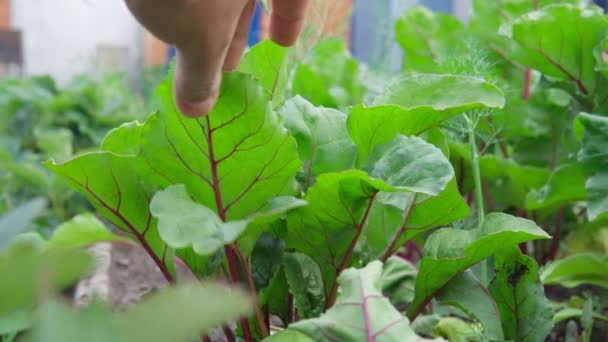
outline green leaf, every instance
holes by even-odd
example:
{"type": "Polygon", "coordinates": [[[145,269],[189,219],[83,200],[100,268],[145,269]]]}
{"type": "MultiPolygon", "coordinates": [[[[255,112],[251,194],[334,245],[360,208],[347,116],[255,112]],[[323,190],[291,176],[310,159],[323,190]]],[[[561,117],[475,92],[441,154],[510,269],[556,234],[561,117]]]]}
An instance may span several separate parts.
{"type": "Polygon", "coordinates": [[[362,269],[347,269],[340,276],[339,281],[341,288],[341,294],[334,306],[319,318],[303,320],[291,325],[290,328],[301,332],[316,341],[334,341],[338,340],[349,341],[407,341],[411,340],[428,341],[416,335],[410,326],[408,319],[399,313],[382,294],[381,287],[382,263],[377,260],[362,269]]]}
{"type": "Polygon", "coordinates": [[[416,6],[407,10],[403,16],[396,21],[395,28],[396,40],[404,52],[404,60],[403,65],[405,70],[414,70],[417,72],[435,72],[440,64],[462,51],[464,47],[462,36],[464,35],[464,26],[459,20],[452,16],[447,14],[436,13],[423,6],[416,6]]]}
{"type": "Polygon", "coordinates": [[[215,327],[249,313],[251,309],[250,300],[241,291],[233,290],[214,284],[195,285],[190,284],[165,289],[125,312],[114,315],[110,308],[97,303],[78,311],[56,302],[50,302],[43,305],[38,316],[38,322],[30,340],[34,342],[58,341],[69,342],[92,341],[115,341],[119,342],[136,341],[185,341],[202,336],[215,327]]]}
{"type": "Polygon", "coordinates": [[[417,137],[406,137],[402,135],[397,135],[388,143],[376,146],[369,156],[368,161],[361,167],[373,177],[385,180],[389,184],[396,186],[403,190],[434,196],[440,194],[454,175],[454,170],[444,154],[436,147],[417,137]]]}
{"type": "Polygon", "coordinates": [[[117,317],[118,327],[126,332],[126,341],[156,341],[160,342],[173,341],[184,341],[205,335],[213,328],[237,319],[251,313],[252,309],[251,299],[241,290],[228,288],[219,284],[207,283],[202,285],[188,284],[173,288],[166,288],[156,295],[130,309],[117,317]]]}
{"type": "Polygon", "coordinates": [[[258,239],[251,253],[250,268],[256,289],[263,289],[269,286],[272,279],[283,264],[285,244],[283,240],[268,232],[264,232],[258,239]]]}
{"type": "Polygon", "coordinates": [[[496,275],[489,288],[500,310],[505,338],[509,340],[520,341],[543,341],[553,327],[553,312],[549,302],[545,296],[543,287],[539,280],[537,263],[528,256],[523,255],[518,247],[512,247],[497,255],[495,259],[495,265],[496,275]]]}
{"type": "Polygon", "coordinates": [[[319,176],[315,185],[310,188],[305,198],[310,205],[292,211],[287,218],[288,228],[287,247],[310,256],[320,267],[324,282],[326,297],[329,297],[338,271],[343,263],[351,263],[347,258],[347,253],[357,241],[369,214],[369,209],[375,200],[376,194],[380,191],[396,191],[397,189],[378,179],[373,179],[363,171],[351,170],[336,174],[328,173],[319,176]]]}
{"type": "Polygon", "coordinates": [[[300,96],[296,96],[288,101],[280,111],[285,126],[297,141],[299,154],[304,166],[302,177],[305,189],[314,183],[314,179],[321,173],[337,172],[353,168],[356,154],[356,149],[346,129],[347,115],[335,109],[316,107],[300,96]]]}
{"type": "Polygon", "coordinates": [[[149,204],[153,191],[147,184],[142,183],[135,170],[137,162],[136,157],[118,156],[109,152],[97,152],[82,155],[64,163],[58,164],[52,161],[45,162],[45,166],[57,174],[65,178],[73,188],[83,194],[97,210],[117,227],[152,249],[157,257],[162,255],[165,245],[158,235],[157,222],[150,213],[149,204]]]}
{"type": "Polygon", "coordinates": [[[363,163],[376,145],[389,142],[398,134],[409,135],[418,135],[438,125],[448,119],[464,112],[480,108],[499,108],[504,106],[505,100],[501,91],[494,86],[480,79],[468,76],[446,75],[421,74],[403,78],[388,86],[386,91],[377,97],[370,108],[362,105],[351,108],[351,113],[348,119],[348,130],[358,149],[358,163],[363,163]]]}
{"type": "Polygon", "coordinates": [[[86,252],[46,252],[41,254],[33,250],[20,248],[12,251],[7,255],[0,255],[0,273],[4,279],[0,284],[0,316],[11,313],[33,305],[46,291],[59,290],[77,281],[84,272],[89,270],[93,260],[86,252]]]}
{"type": "Polygon", "coordinates": [[[437,299],[444,304],[457,307],[473,319],[481,323],[483,330],[483,336],[490,341],[500,341],[504,340],[499,310],[496,303],[487,289],[470,273],[466,272],[459,275],[438,293],[437,299]]]}
{"type": "Polygon", "coordinates": [[[415,280],[418,272],[415,266],[411,263],[399,257],[390,257],[384,265],[381,280],[381,286],[383,294],[389,299],[393,305],[398,306],[408,304],[413,300],[414,294],[415,280]]]}
{"type": "Polygon", "coordinates": [[[259,295],[259,303],[261,307],[266,306],[268,307],[269,312],[281,318],[282,322],[287,322],[291,320],[293,315],[288,312],[288,301],[289,291],[284,269],[280,268],[274,275],[266,288],[260,290],[259,295]]]}
{"type": "Polygon", "coordinates": [[[49,178],[45,170],[38,165],[30,162],[7,162],[0,166],[11,174],[14,178],[20,182],[37,187],[43,190],[49,189],[49,178]]]}
{"type": "Polygon", "coordinates": [[[145,167],[139,176],[163,188],[176,184],[184,184],[194,201],[215,211],[222,221],[241,220],[257,212],[272,198],[293,193],[296,184],[294,177],[300,168],[295,141],[282,126],[278,117],[271,109],[269,95],[251,76],[234,72],[225,74],[217,104],[209,115],[196,119],[189,119],[179,113],[174,102],[172,76],[168,77],[158,88],[157,95],[162,101],[162,108],[158,114],[149,118],[143,128],[140,156],[145,167]]]}
{"type": "Polygon", "coordinates": [[[132,121],[121,125],[121,126],[112,130],[106,135],[101,144],[101,150],[115,153],[115,154],[127,156],[133,155],[134,156],[139,153],[139,146],[143,125],[137,121],[132,121]]]}
{"type": "Polygon", "coordinates": [[[29,310],[19,310],[21,311],[16,311],[8,315],[4,315],[0,316],[0,336],[7,335],[20,332],[31,327],[33,319],[32,316],[32,312],[29,310]]]}
{"type": "Polygon", "coordinates": [[[470,230],[464,230],[453,228],[447,228],[436,231],[427,240],[424,247],[424,255],[420,266],[419,275],[416,282],[416,296],[408,312],[408,317],[415,317],[423,310],[425,305],[443,288],[468,268],[481,261],[512,246],[531,240],[546,239],[550,236],[532,221],[500,213],[493,213],[486,216],[482,227],[470,230]]]}
{"type": "Polygon", "coordinates": [[[436,329],[438,335],[447,338],[451,342],[481,342],[485,340],[478,328],[472,324],[456,317],[443,317],[438,323],[436,329]]]}
{"type": "Polygon", "coordinates": [[[587,215],[590,221],[592,221],[600,217],[604,217],[608,211],[608,117],[584,113],[579,114],[579,122],[584,126],[585,130],[583,134],[582,147],[577,158],[582,165],[588,177],[585,185],[588,196],[588,208],[587,215]]]}
{"type": "Polygon", "coordinates": [[[474,31],[476,35],[482,38],[491,44],[492,49],[504,54],[517,49],[516,43],[499,33],[502,26],[511,22],[521,16],[538,8],[542,8],[550,4],[559,3],[565,3],[580,4],[581,0],[549,0],[529,1],[523,0],[497,1],[473,0],[473,15],[470,21],[470,28],[474,31]]]}
{"type": "Polygon", "coordinates": [[[181,248],[192,247],[197,254],[205,256],[213,254],[225,245],[235,242],[247,227],[249,222],[245,220],[223,222],[214,211],[193,201],[183,185],[174,185],[156,194],[150,204],[150,210],[153,216],[158,219],[158,228],[160,236],[171,248],[181,248]]]}
{"type": "Polygon", "coordinates": [[[512,38],[521,45],[526,53],[516,57],[520,62],[549,76],[564,80],[573,81],[583,95],[594,94],[598,89],[597,75],[595,70],[596,62],[592,52],[605,37],[608,32],[608,20],[604,15],[601,8],[593,6],[575,6],[564,4],[557,4],[545,7],[538,11],[534,11],[515,20],[512,25],[511,30],[512,38]]]}
{"type": "Polygon", "coordinates": [[[587,197],[587,193],[585,189],[585,177],[581,165],[577,163],[575,164],[563,165],[553,172],[548,181],[544,186],[538,189],[534,189],[529,192],[526,201],[526,209],[530,211],[549,208],[556,209],[564,205],[571,204],[580,201],[584,201],[587,197]]]}
{"type": "MultiPolygon", "coordinates": [[[[370,175],[360,171],[347,171],[337,174],[324,174],[318,177],[317,184],[310,188],[306,196],[309,206],[296,211],[288,217],[289,234],[288,245],[312,257],[320,265],[327,290],[332,288],[337,271],[350,264],[349,256],[367,224],[375,201],[380,200],[382,205],[390,205],[393,198],[389,193],[400,191],[434,195],[439,194],[453,176],[452,167],[439,149],[417,137],[406,137],[399,135],[389,143],[376,147],[365,166],[370,175]]],[[[384,251],[388,246],[389,242],[377,249],[384,251]]]]}
{"type": "Polygon", "coordinates": [[[225,222],[212,210],[192,200],[184,185],[173,185],[155,195],[150,204],[150,213],[159,220],[158,229],[160,236],[170,247],[179,249],[191,246],[197,254],[205,256],[212,255],[225,245],[230,244],[237,240],[251,224],[266,222],[290,209],[302,205],[303,201],[292,198],[286,198],[284,205],[271,208],[268,212],[257,213],[248,218],[242,220],[225,222]]]}
{"type": "Polygon", "coordinates": [[[296,330],[287,329],[272,335],[267,338],[262,341],[264,342],[314,342],[314,340],[296,330]]]}
{"type": "Polygon", "coordinates": [[[410,209],[412,199],[415,195],[411,193],[380,193],[373,205],[363,235],[360,247],[364,252],[368,254],[370,259],[374,259],[382,257],[400,229],[405,226],[403,234],[395,244],[397,248],[413,238],[431,229],[447,225],[458,220],[464,219],[469,216],[469,208],[457,189],[456,181],[452,180],[447,186],[445,190],[435,197],[416,196],[414,206],[410,209]]]}
{"type": "MultiPolygon", "coordinates": [[[[546,184],[551,174],[548,169],[521,164],[511,159],[506,159],[500,156],[492,154],[480,156],[479,161],[482,180],[489,188],[495,210],[505,210],[511,207],[523,207],[529,194],[532,190],[540,188],[546,184]]],[[[451,159],[458,173],[456,177],[459,181],[461,186],[461,191],[465,193],[473,190],[473,181],[470,149],[469,145],[462,145],[450,144],[451,159]]]]}
{"type": "Polygon", "coordinates": [[[270,40],[265,40],[254,46],[246,52],[238,68],[239,71],[253,75],[264,89],[270,93],[270,97],[275,108],[283,102],[288,79],[288,73],[286,60],[287,48],[278,45],[270,40]]]}
{"type": "Polygon", "coordinates": [[[591,253],[573,255],[546,265],[541,271],[540,279],[544,285],[557,284],[571,288],[586,284],[601,287],[608,289],[608,256],[591,253]]]}
{"type": "Polygon", "coordinates": [[[43,304],[39,310],[33,331],[29,340],[32,342],[50,342],[54,341],[75,342],[84,340],[93,342],[114,341],[120,342],[124,341],[124,337],[115,329],[117,325],[113,318],[111,311],[101,304],[97,303],[79,312],[74,311],[65,305],[55,301],[51,301],[43,304]]]}
{"type": "Polygon", "coordinates": [[[16,207],[5,213],[0,218],[0,251],[6,248],[10,244],[12,239],[22,232],[28,229],[29,227],[36,218],[40,216],[46,211],[47,203],[46,199],[39,197],[31,200],[17,207],[16,207]]]}
{"type": "MultiPolygon", "coordinates": [[[[553,318],[554,325],[563,321],[568,320],[574,318],[579,318],[583,315],[583,310],[575,308],[568,307],[563,309],[556,312],[553,318]]],[[[599,320],[603,321],[608,322],[608,316],[599,314],[597,313],[593,313],[593,318],[599,320]]]]}
{"type": "Polygon", "coordinates": [[[96,218],[93,214],[85,213],[76,216],[70,220],[61,224],[56,228],[47,244],[47,249],[62,249],[79,248],[94,244],[98,242],[105,242],[120,241],[124,239],[109,232],[104,224],[96,218]]]}
{"type": "Polygon", "coordinates": [[[365,90],[364,84],[360,78],[359,64],[350,54],[343,41],[339,39],[325,39],[317,44],[296,68],[293,78],[292,91],[294,95],[301,95],[315,105],[336,108],[344,108],[362,102],[365,90]]]}
{"type": "Polygon", "coordinates": [[[318,317],[324,312],[326,299],[321,272],[316,262],[307,255],[299,253],[290,253],[285,255],[284,266],[284,270],[289,287],[294,297],[294,301],[300,317],[303,319],[318,317]]]}
{"type": "Polygon", "coordinates": [[[37,132],[35,134],[39,148],[44,152],[46,157],[51,158],[51,157],[60,160],[67,160],[73,155],[73,136],[72,131],[64,128],[58,128],[56,129],[48,130],[37,132]]]}

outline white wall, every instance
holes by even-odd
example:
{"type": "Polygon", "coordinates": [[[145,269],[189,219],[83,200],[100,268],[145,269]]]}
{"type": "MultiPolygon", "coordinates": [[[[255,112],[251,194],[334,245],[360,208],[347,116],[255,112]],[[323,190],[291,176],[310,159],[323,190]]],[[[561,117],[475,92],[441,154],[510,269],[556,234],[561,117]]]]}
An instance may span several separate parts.
{"type": "Polygon", "coordinates": [[[23,31],[24,57],[25,61],[24,70],[27,75],[49,74],[55,77],[60,83],[64,83],[76,74],[85,72],[92,73],[99,73],[101,59],[102,68],[107,68],[108,60],[108,53],[99,53],[99,46],[113,46],[121,48],[114,55],[117,59],[112,63],[125,67],[137,65],[143,41],[139,26],[129,13],[123,0],[12,0],[11,7],[13,28],[23,31]]]}

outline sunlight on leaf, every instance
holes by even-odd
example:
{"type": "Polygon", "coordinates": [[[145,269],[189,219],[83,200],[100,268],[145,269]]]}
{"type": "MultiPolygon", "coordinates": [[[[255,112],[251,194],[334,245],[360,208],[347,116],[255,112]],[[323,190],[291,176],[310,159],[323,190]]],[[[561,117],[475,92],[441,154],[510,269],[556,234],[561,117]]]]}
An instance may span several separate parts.
{"type": "Polygon", "coordinates": [[[500,108],[504,106],[505,100],[501,91],[494,86],[478,78],[465,76],[424,74],[420,74],[403,78],[391,85],[387,86],[386,91],[375,99],[373,106],[368,107],[361,105],[351,108],[351,113],[348,119],[348,130],[358,149],[358,164],[363,163],[376,145],[388,142],[398,134],[408,135],[418,135],[436,126],[447,119],[473,109],[486,108],[500,108]]]}

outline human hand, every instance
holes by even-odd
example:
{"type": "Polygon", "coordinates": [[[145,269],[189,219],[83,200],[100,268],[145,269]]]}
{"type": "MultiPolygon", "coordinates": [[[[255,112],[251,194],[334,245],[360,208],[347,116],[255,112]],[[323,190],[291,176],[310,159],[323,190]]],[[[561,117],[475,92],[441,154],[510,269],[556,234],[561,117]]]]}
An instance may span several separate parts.
{"type": "MultiPolygon", "coordinates": [[[[177,61],[175,77],[175,94],[177,105],[183,114],[190,117],[198,117],[207,114],[214,107],[219,92],[222,70],[232,70],[237,67],[247,43],[250,26],[256,4],[256,0],[126,0],[127,6],[141,24],[157,37],[167,43],[175,46],[177,51],[177,61]]],[[[272,11],[270,19],[270,38],[278,44],[288,46],[294,44],[302,29],[309,0],[272,0],[272,11]]]]}

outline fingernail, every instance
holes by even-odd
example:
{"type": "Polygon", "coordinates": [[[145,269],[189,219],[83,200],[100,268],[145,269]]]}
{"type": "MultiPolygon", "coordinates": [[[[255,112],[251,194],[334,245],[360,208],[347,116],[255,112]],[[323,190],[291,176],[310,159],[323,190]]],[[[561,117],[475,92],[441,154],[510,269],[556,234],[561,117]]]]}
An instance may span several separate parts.
{"type": "Polygon", "coordinates": [[[195,101],[195,102],[183,100],[178,97],[176,100],[179,111],[184,115],[191,118],[197,118],[208,114],[213,108],[217,100],[215,96],[207,99],[203,101],[195,101]]]}

